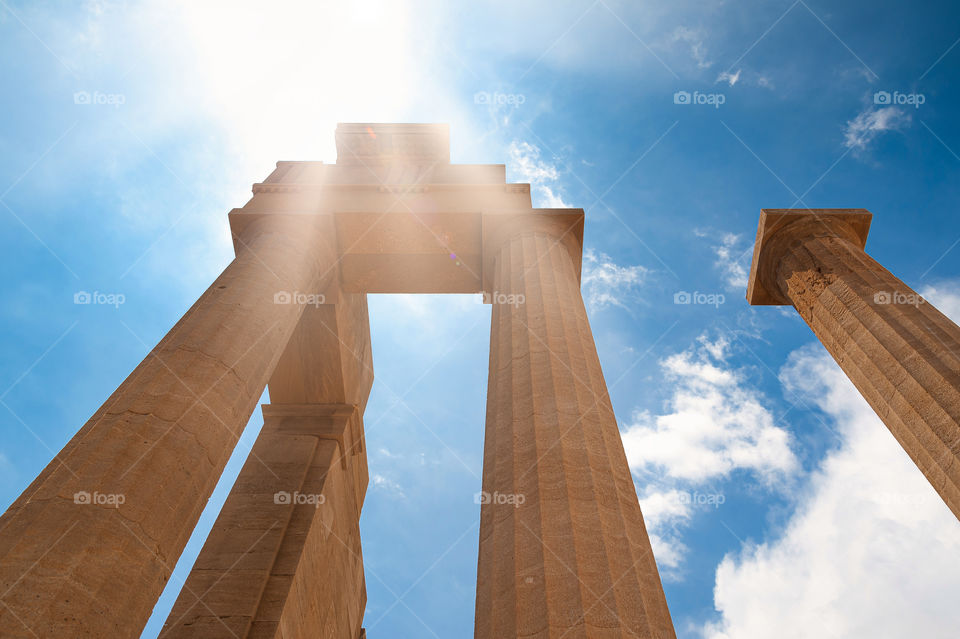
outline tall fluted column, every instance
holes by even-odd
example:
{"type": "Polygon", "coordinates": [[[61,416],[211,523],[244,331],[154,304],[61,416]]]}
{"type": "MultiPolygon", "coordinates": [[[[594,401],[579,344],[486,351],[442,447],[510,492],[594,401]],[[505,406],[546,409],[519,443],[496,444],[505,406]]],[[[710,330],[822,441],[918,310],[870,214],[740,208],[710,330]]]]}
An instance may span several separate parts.
{"type": "Polygon", "coordinates": [[[334,252],[320,220],[304,216],[268,215],[252,221],[242,234],[237,257],[0,519],[0,635],[7,637],[137,637],[140,633],[267,382],[301,314],[302,305],[274,302],[278,291],[322,292],[333,275],[334,252]]]}
{"type": "Polygon", "coordinates": [[[866,210],[763,210],[761,217],[747,297],[751,304],[790,304],[794,307],[956,515],[960,518],[960,335],[959,327],[863,251],[871,216],[866,210]]]}
{"type": "Polygon", "coordinates": [[[483,483],[475,636],[479,639],[621,637],[667,638],[675,635],[580,292],[575,260],[581,248],[570,232],[569,216],[543,214],[518,216],[491,235],[493,289],[487,294],[493,305],[483,483]]]}

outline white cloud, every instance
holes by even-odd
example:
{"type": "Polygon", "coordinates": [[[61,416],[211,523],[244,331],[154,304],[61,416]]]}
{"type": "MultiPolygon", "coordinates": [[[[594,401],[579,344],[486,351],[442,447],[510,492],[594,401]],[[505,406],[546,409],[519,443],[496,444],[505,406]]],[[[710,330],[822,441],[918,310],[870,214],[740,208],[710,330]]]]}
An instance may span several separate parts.
{"type": "Polygon", "coordinates": [[[747,69],[737,69],[734,73],[729,70],[721,72],[717,77],[714,83],[720,83],[725,82],[731,87],[738,85],[756,86],[770,90],[775,88],[770,78],[758,72],[747,69]]]}
{"type": "Polygon", "coordinates": [[[960,317],[960,285],[953,283],[942,283],[937,285],[928,285],[922,288],[919,292],[922,297],[931,303],[940,311],[955,321],[960,317]]]}
{"type": "Polygon", "coordinates": [[[557,182],[559,178],[559,171],[555,165],[541,160],[541,152],[538,146],[522,141],[515,140],[508,146],[509,163],[508,170],[522,181],[531,183],[534,207],[555,208],[570,208],[570,205],[565,202],[559,192],[557,182]]]}
{"type": "Polygon", "coordinates": [[[960,589],[960,525],[904,451],[819,344],[794,351],[780,375],[787,392],[796,393],[825,413],[835,424],[844,441],[840,448],[828,454],[812,477],[783,533],[775,540],[743,547],[738,555],[727,555],[717,569],[714,596],[720,619],[703,627],[703,635],[711,639],[778,637],[784,639],[815,637],[955,637],[960,615],[955,599],[960,589]]]}
{"type": "Polygon", "coordinates": [[[795,470],[796,460],[789,446],[789,434],[774,424],[773,416],[762,403],[760,394],[748,387],[740,373],[726,364],[729,343],[722,337],[712,342],[702,337],[697,347],[669,357],[660,363],[665,377],[675,385],[674,393],[668,404],[670,413],[653,417],[647,412],[635,414],[633,422],[622,435],[630,467],[637,473],[654,467],[667,478],[695,482],[702,482],[722,478],[737,469],[751,470],[768,479],[795,470]]]}
{"type": "Polygon", "coordinates": [[[717,260],[714,265],[720,270],[727,288],[745,290],[748,280],[747,268],[751,257],[751,252],[740,246],[741,236],[733,233],[723,233],[720,239],[720,244],[713,247],[717,260]]]}
{"type": "Polygon", "coordinates": [[[585,303],[591,310],[595,311],[611,306],[626,308],[625,300],[636,298],[636,289],[645,282],[649,270],[639,265],[629,266],[619,266],[606,254],[587,248],[583,255],[581,282],[585,303]]]}
{"type": "Polygon", "coordinates": [[[393,496],[400,498],[405,498],[406,496],[401,485],[397,482],[381,474],[377,473],[371,477],[374,489],[385,492],[393,496]]]}
{"type": "Polygon", "coordinates": [[[665,377],[675,387],[666,414],[655,416],[643,411],[634,415],[634,423],[621,432],[629,466],[644,488],[640,495],[641,505],[659,567],[665,580],[677,579],[686,548],[682,540],[684,527],[688,524],[696,508],[704,507],[697,497],[726,499],[711,486],[738,470],[751,471],[771,487],[775,479],[791,475],[797,467],[797,461],[790,448],[788,433],[775,425],[771,413],[763,406],[760,394],[748,387],[741,374],[728,364],[729,342],[723,336],[712,341],[701,335],[696,345],[661,362],[665,377]]]}
{"type": "Polygon", "coordinates": [[[680,570],[684,556],[688,550],[682,539],[682,528],[691,520],[693,513],[692,501],[688,497],[689,493],[675,488],[667,489],[653,488],[639,498],[640,504],[651,545],[662,577],[667,580],[677,580],[681,575],[680,570]]]}
{"type": "Polygon", "coordinates": [[[731,87],[735,85],[739,81],[741,74],[741,70],[738,69],[735,73],[732,74],[727,71],[720,73],[716,81],[719,82],[727,82],[731,87]]]}
{"type": "Polygon", "coordinates": [[[881,107],[879,108],[868,108],[859,114],[852,120],[847,122],[844,145],[856,152],[863,151],[877,136],[886,131],[900,130],[910,122],[910,115],[901,109],[894,107],[881,107]]]}
{"type": "Polygon", "coordinates": [[[705,69],[711,67],[713,62],[707,58],[707,50],[704,40],[703,32],[699,29],[693,29],[679,25],[672,33],[672,42],[677,43],[681,43],[687,46],[690,54],[699,69],[705,69]]]}

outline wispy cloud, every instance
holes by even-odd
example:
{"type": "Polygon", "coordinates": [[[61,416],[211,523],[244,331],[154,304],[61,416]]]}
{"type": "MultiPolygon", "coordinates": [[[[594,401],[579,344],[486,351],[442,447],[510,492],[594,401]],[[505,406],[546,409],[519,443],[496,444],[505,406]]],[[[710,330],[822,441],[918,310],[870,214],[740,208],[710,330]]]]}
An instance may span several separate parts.
{"type": "Polygon", "coordinates": [[[401,485],[394,480],[382,474],[376,473],[371,478],[375,490],[379,490],[401,499],[406,497],[405,493],[401,485]]]}
{"type": "Polygon", "coordinates": [[[671,41],[675,43],[680,43],[686,46],[687,50],[699,69],[705,69],[713,66],[713,61],[708,59],[707,48],[704,41],[704,36],[702,30],[698,29],[693,29],[683,26],[679,26],[672,32],[671,41]]]}
{"type": "Polygon", "coordinates": [[[728,288],[742,290],[747,286],[748,278],[747,269],[751,255],[749,251],[745,251],[742,242],[742,235],[730,233],[723,233],[720,237],[720,244],[712,247],[717,259],[715,263],[728,288]]]}
{"type": "Polygon", "coordinates": [[[731,73],[727,71],[721,72],[716,81],[719,82],[727,82],[730,87],[736,85],[740,78],[742,70],[738,69],[735,73],[731,73]]]}
{"type": "Polygon", "coordinates": [[[638,298],[638,288],[646,281],[649,270],[640,265],[625,266],[618,265],[607,255],[588,247],[583,255],[581,282],[585,303],[593,312],[612,306],[627,308],[627,301],[638,298]]]}
{"type": "Polygon", "coordinates": [[[774,86],[769,77],[760,73],[746,69],[738,69],[735,71],[729,70],[721,72],[717,77],[715,83],[725,83],[729,86],[732,87],[738,84],[754,86],[773,90],[774,86]]]}
{"type": "Polygon", "coordinates": [[[541,151],[539,147],[524,141],[514,140],[508,147],[509,163],[508,170],[519,179],[530,183],[534,198],[534,206],[542,206],[548,208],[568,208],[571,206],[565,202],[560,194],[558,182],[560,174],[556,165],[541,159],[541,151]]]}
{"type": "Polygon", "coordinates": [[[798,466],[787,431],[775,425],[772,414],[764,405],[764,399],[728,361],[730,342],[722,336],[712,340],[703,334],[691,348],[667,358],[660,363],[665,378],[674,388],[666,413],[655,416],[646,411],[637,413],[621,435],[631,469],[643,487],[640,498],[658,562],[668,578],[675,578],[683,555],[683,528],[702,501],[726,499],[713,486],[736,471],[750,471],[769,487],[777,479],[793,474],[798,466]],[[693,498],[702,493],[703,500],[693,498]]]}
{"type": "Polygon", "coordinates": [[[845,133],[844,146],[852,150],[856,153],[863,152],[874,139],[884,132],[899,130],[908,125],[911,119],[910,115],[898,107],[882,107],[876,108],[870,107],[858,114],[854,119],[847,122],[845,133]]]}

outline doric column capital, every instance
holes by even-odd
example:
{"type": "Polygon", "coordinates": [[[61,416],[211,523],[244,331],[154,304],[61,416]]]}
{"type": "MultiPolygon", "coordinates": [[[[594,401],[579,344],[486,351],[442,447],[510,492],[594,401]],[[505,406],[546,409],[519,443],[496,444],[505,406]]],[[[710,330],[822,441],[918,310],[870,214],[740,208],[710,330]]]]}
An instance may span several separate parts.
{"type": "Polygon", "coordinates": [[[486,301],[490,299],[493,292],[494,284],[495,260],[505,243],[518,236],[526,234],[537,233],[549,236],[566,249],[570,256],[579,280],[582,260],[582,250],[584,219],[584,209],[533,209],[529,212],[504,214],[494,213],[483,213],[482,218],[482,286],[486,301]]]}
{"type": "Polygon", "coordinates": [[[265,424],[272,423],[278,433],[290,435],[303,435],[336,441],[340,452],[341,466],[345,469],[352,456],[363,452],[363,444],[361,415],[356,405],[339,404],[265,404],[261,406],[265,424]]]}
{"type": "Polygon", "coordinates": [[[866,209],[762,209],[747,289],[747,301],[752,305],[790,305],[791,302],[778,282],[777,270],[791,248],[815,238],[829,237],[848,241],[859,249],[864,248],[872,216],[866,209]]]}

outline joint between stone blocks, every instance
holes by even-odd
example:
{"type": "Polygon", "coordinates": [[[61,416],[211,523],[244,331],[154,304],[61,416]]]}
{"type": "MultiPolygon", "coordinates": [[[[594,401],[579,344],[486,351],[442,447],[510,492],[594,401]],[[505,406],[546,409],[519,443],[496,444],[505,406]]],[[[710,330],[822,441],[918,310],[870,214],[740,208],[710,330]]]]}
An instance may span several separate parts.
{"type": "Polygon", "coordinates": [[[352,404],[331,403],[333,404],[265,404],[261,406],[265,425],[271,425],[277,433],[289,435],[303,435],[336,441],[339,447],[342,468],[347,469],[348,456],[364,452],[360,430],[359,408],[352,404]]]}

